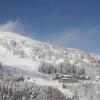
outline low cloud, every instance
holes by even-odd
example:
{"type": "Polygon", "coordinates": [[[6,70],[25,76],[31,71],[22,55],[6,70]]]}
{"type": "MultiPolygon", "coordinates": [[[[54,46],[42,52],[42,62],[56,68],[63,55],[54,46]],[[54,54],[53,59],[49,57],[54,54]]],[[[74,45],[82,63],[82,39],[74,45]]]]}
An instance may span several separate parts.
{"type": "Polygon", "coordinates": [[[17,28],[19,31],[19,28],[21,25],[19,21],[17,20],[18,21],[13,21],[11,20],[5,23],[1,24],[0,25],[0,31],[3,32],[13,32],[17,31],[17,28]]]}
{"type": "Polygon", "coordinates": [[[0,32],[14,32],[14,33],[21,34],[21,35],[25,35],[28,36],[29,35],[30,36],[31,33],[30,33],[30,30],[27,28],[27,26],[24,24],[20,22],[20,20],[10,20],[4,23],[0,24],[0,32]],[[30,34],[29,33],[30,33],[30,34]]]}
{"type": "Polygon", "coordinates": [[[60,33],[56,35],[54,33],[53,38],[53,39],[56,44],[65,45],[71,44],[72,42],[77,40],[79,37],[78,32],[70,30],[67,30],[67,31],[60,33]],[[76,39],[76,37],[77,37],[77,38],[76,39]]]}
{"type": "Polygon", "coordinates": [[[56,43],[55,44],[67,47],[82,48],[86,47],[87,46],[92,46],[95,40],[95,39],[100,32],[100,26],[94,26],[96,27],[81,28],[71,29],[67,29],[66,31],[56,34],[52,34],[51,37],[52,43],[56,43]]]}
{"type": "Polygon", "coordinates": [[[31,26],[30,25],[26,25],[24,22],[24,24],[19,20],[10,20],[5,23],[0,24],[0,32],[13,32],[19,34],[24,35],[29,37],[38,38],[38,34],[35,32],[33,32],[35,31],[30,28],[31,26]]]}

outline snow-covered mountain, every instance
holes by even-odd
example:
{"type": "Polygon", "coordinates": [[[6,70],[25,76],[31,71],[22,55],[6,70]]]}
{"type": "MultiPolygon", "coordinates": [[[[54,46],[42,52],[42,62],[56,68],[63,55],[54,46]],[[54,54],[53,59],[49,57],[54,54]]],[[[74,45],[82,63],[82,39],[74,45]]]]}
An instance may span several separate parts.
{"type": "MultiPolygon", "coordinates": [[[[65,48],[58,46],[45,43],[37,41],[33,39],[19,35],[19,34],[8,32],[0,32],[0,77],[2,77],[2,73],[4,74],[4,78],[5,77],[7,73],[7,77],[12,77],[12,75],[18,76],[22,75],[25,77],[30,77],[28,81],[34,83],[38,85],[48,85],[56,88],[62,92],[60,93],[62,93],[68,97],[72,97],[73,98],[71,99],[67,99],[70,100],[76,100],[76,99],[72,99],[77,97],[75,93],[76,90],[78,94],[81,99],[77,99],[79,100],[91,100],[90,96],[94,94],[93,92],[90,92],[90,89],[93,88],[95,92],[95,95],[93,98],[99,98],[98,93],[99,90],[95,88],[99,87],[98,82],[94,79],[96,76],[100,76],[100,56],[95,54],[85,52],[78,49],[70,48],[65,48]],[[85,92],[84,92],[86,89],[88,90],[90,94],[86,95],[85,96],[85,92]],[[81,95],[80,91],[83,91],[84,93],[82,94],[81,95]],[[1,64],[3,68],[3,70],[2,71],[1,64]],[[88,96],[90,99],[86,99],[88,96]],[[88,76],[89,76],[89,78],[85,77],[88,76]],[[84,87],[84,88],[81,87],[85,86],[84,87]],[[82,98],[86,97],[85,98],[85,99],[82,98]],[[10,73],[11,75],[8,74],[10,73]],[[91,87],[86,87],[89,86],[91,87]],[[56,77],[55,75],[56,73],[56,77]],[[91,81],[90,79],[91,77],[91,81]],[[92,79],[93,77],[93,81],[92,79]],[[69,83],[70,81],[70,85],[69,83]]],[[[5,82],[2,78],[1,81],[3,80],[5,82]]]]}
{"type": "Polygon", "coordinates": [[[22,36],[15,33],[7,32],[0,32],[0,60],[2,64],[18,67],[23,69],[30,70],[37,70],[38,67],[40,63],[44,61],[44,62],[51,63],[55,65],[60,63],[63,62],[67,62],[73,65],[73,64],[79,66],[94,66],[96,62],[100,59],[100,56],[95,55],[93,54],[87,53],[77,49],[69,48],[65,48],[41,42],[35,40],[22,36]]]}

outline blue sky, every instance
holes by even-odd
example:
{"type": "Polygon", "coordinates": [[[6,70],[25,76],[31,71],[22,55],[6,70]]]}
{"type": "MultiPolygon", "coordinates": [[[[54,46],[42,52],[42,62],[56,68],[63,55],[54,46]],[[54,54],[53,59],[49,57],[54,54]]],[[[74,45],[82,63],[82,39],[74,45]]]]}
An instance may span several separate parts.
{"type": "Polygon", "coordinates": [[[82,50],[91,52],[98,53],[100,54],[100,8],[100,0],[0,0],[0,30],[3,31],[13,31],[36,39],[42,41],[59,45],[66,47],[77,48],[82,49],[82,50]]]}

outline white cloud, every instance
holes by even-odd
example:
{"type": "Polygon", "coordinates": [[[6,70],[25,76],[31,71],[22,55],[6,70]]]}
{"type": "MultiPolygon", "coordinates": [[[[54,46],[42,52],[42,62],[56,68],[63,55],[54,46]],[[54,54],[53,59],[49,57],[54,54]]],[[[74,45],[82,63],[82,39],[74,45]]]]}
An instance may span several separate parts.
{"type": "Polygon", "coordinates": [[[32,31],[30,27],[32,26],[24,24],[19,20],[14,20],[16,21],[10,20],[8,21],[6,23],[0,24],[0,32],[12,32],[23,35],[30,37],[36,38],[37,36],[38,38],[38,34],[35,32],[34,31],[33,29],[32,31]]]}
{"type": "Polygon", "coordinates": [[[78,44],[79,46],[83,44],[86,45],[87,42],[87,46],[88,45],[92,43],[94,39],[92,39],[96,37],[94,36],[100,33],[100,26],[96,26],[94,27],[80,28],[72,29],[68,29],[64,32],[57,34],[52,34],[51,38],[53,42],[54,43],[58,45],[60,45],[70,47],[76,47],[77,46],[78,48],[78,44]]]}
{"type": "Polygon", "coordinates": [[[3,32],[10,32],[14,31],[17,27],[18,25],[18,21],[9,21],[5,23],[0,25],[0,31],[3,32]]]}
{"type": "Polygon", "coordinates": [[[13,32],[20,33],[24,31],[24,27],[22,23],[21,24],[19,20],[17,20],[13,21],[11,20],[5,23],[1,24],[0,25],[0,32],[13,32]]]}
{"type": "Polygon", "coordinates": [[[80,31],[81,30],[67,30],[64,32],[56,34],[52,34],[51,38],[52,36],[52,41],[56,44],[64,46],[68,46],[72,45],[72,44],[80,39],[80,33],[79,35],[80,31]]]}

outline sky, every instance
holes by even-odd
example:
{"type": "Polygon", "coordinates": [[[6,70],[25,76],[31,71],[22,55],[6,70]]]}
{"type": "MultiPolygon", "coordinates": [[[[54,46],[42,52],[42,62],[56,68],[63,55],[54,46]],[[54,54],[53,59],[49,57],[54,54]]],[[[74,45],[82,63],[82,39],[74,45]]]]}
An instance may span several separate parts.
{"type": "Polygon", "coordinates": [[[18,33],[41,41],[66,47],[72,48],[76,48],[80,49],[84,51],[96,53],[100,54],[100,8],[100,0],[0,0],[0,31],[9,31],[18,33]]]}

